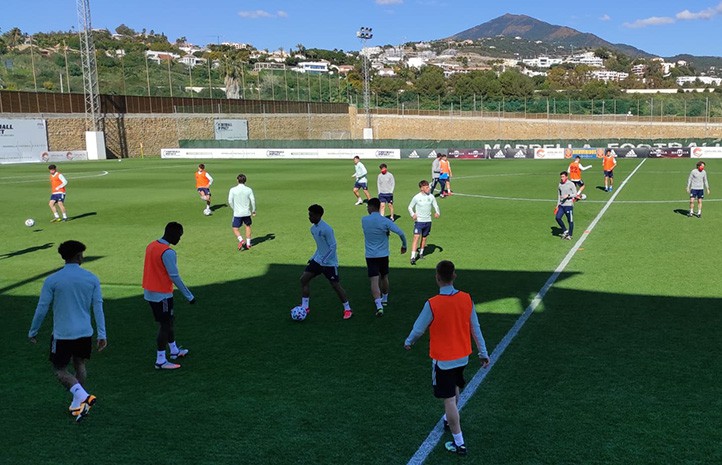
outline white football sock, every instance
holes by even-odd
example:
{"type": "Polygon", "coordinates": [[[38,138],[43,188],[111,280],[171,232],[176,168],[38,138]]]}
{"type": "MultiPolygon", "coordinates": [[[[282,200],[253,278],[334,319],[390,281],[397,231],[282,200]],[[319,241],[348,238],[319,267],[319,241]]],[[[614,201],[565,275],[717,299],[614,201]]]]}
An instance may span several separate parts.
{"type": "Polygon", "coordinates": [[[167,362],[166,355],[166,351],[164,350],[160,351],[157,351],[156,365],[157,364],[162,364],[166,362],[167,362]]]}
{"type": "Polygon", "coordinates": [[[305,309],[309,308],[309,304],[310,298],[308,297],[302,297],[301,307],[302,307],[305,309]]]}
{"type": "Polygon", "coordinates": [[[382,309],[383,307],[382,303],[382,299],[380,298],[376,299],[374,299],[374,303],[375,303],[377,309],[382,309]]]}
{"type": "Polygon", "coordinates": [[[78,383],[74,384],[69,390],[73,396],[73,400],[70,408],[75,408],[80,407],[80,404],[88,398],[88,394],[82,386],[78,383]]]}
{"type": "Polygon", "coordinates": [[[460,431],[458,434],[452,434],[455,444],[460,446],[465,444],[464,443],[463,435],[460,431]]]}

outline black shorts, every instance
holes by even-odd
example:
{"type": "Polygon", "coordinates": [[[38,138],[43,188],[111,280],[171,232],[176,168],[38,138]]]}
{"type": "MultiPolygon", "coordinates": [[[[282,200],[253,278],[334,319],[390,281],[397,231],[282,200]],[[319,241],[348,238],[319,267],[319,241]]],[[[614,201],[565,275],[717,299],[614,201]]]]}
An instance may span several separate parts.
{"type": "Polygon", "coordinates": [[[239,228],[243,224],[247,226],[251,226],[252,224],[252,220],[251,216],[247,216],[243,217],[233,217],[232,223],[232,227],[235,228],[239,228]]]}
{"type": "Polygon", "coordinates": [[[338,267],[324,266],[313,260],[309,260],[309,261],[304,271],[312,273],[315,275],[323,274],[330,282],[339,282],[340,278],[338,272],[338,267]]]}
{"type": "Polygon", "coordinates": [[[385,276],[389,274],[389,257],[382,257],[366,258],[368,277],[385,276]]]}
{"type": "Polygon", "coordinates": [[[60,369],[66,368],[72,358],[86,359],[90,359],[92,348],[92,337],[86,337],[70,340],[59,340],[51,337],[49,360],[55,368],[60,369]]]}
{"type": "Polygon", "coordinates": [[[173,297],[169,297],[158,302],[148,302],[153,312],[154,317],[156,322],[164,322],[173,321],[174,315],[173,309],[174,309],[173,301],[173,297]]]}
{"type": "Polygon", "coordinates": [[[445,399],[453,397],[456,395],[456,388],[462,389],[465,385],[464,372],[465,366],[463,366],[447,370],[440,369],[435,361],[433,362],[432,375],[432,382],[434,394],[435,397],[445,399]]]}
{"type": "Polygon", "coordinates": [[[581,180],[575,180],[577,181],[572,180],[572,181],[575,185],[578,188],[583,187],[585,185],[583,181],[581,180]]]}

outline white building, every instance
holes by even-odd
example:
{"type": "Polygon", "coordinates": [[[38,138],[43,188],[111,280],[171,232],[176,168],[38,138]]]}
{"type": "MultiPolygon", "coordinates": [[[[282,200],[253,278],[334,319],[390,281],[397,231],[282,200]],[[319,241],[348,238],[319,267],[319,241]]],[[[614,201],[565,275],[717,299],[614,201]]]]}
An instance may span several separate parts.
{"type": "Polygon", "coordinates": [[[647,65],[643,64],[636,64],[638,65],[634,65],[631,69],[632,74],[642,77],[647,67],[647,65]]]}
{"type": "Polygon", "coordinates": [[[629,75],[629,73],[612,71],[606,70],[600,70],[598,71],[592,71],[591,75],[593,79],[600,80],[606,82],[612,81],[617,82],[626,79],[629,75]]]}
{"type": "Polygon", "coordinates": [[[298,63],[297,67],[291,69],[294,71],[303,73],[316,74],[328,73],[329,62],[325,61],[319,61],[317,62],[302,62],[298,63]]]}
{"type": "Polygon", "coordinates": [[[145,54],[147,59],[156,63],[159,64],[163,61],[174,61],[180,58],[180,56],[174,53],[149,50],[145,52],[145,54]]]}
{"type": "Polygon", "coordinates": [[[187,66],[192,68],[201,65],[205,65],[207,60],[204,58],[199,58],[193,55],[187,55],[177,60],[181,63],[187,66]]]}
{"type": "Polygon", "coordinates": [[[543,68],[548,68],[552,66],[552,65],[556,65],[561,64],[563,60],[560,58],[551,58],[544,56],[540,56],[532,59],[523,59],[522,62],[526,65],[530,67],[543,68]]]}
{"type": "Polygon", "coordinates": [[[706,85],[712,85],[719,86],[722,81],[722,78],[713,77],[705,76],[681,76],[676,79],[677,84],[681,86],[685,84],[695,83],[698,80],[706,85]]]}
{"type": "Polygon", "coordinates": [[[407,60],[407,64],[409,67],[416,68],[420,68],[426,65],[427,62],[428,61],[421,57],[412,57],[407,60]]]}
{"type": "Polygon", "coordinates": [[[572,64],[578,64],[601,68],[604,66],[603,59],[598,57],[594,55],[594,52],[585,52],[585,53],[569,56],[565,61],[572,64]]]}

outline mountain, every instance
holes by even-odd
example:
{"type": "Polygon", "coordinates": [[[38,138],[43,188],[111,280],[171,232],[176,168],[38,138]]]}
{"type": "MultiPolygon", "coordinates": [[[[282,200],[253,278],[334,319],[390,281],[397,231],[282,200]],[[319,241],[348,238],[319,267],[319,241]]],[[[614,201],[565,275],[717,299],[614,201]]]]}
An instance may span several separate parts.
{"type": "Polygon", "coordinates": [[[593,34],[581,32],[569,27],[553,25],[525,15],[504,14],[504,15],[451,36],[450,39],[457,40],[475,40],[500,36],[509,37],[519,37],[533,41],[540,41],[551,44],[577,48],[598,48],[603,47],[620,52],[633,57],[642,57],[649,58],[653,55],[629,45],[623,44],[613,44],[593,34]]]}

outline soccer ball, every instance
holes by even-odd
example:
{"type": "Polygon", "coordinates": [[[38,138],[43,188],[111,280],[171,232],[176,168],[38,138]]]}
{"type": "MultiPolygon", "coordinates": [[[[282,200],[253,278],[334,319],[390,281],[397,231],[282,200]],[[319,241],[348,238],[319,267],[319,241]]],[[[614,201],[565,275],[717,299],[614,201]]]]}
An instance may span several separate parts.
{"type": "Polygon", "coordinates": [[[292,319],[296,321],[303,321],[306,317],[307,316],[307,312],[304,308],[300,306],[295,306],[297,307],[292,308],[290,314],[292,319]]]}
{"type": "Polygon", "coordinates": [[[581,200],[586,200],[587,198],[586,194],[581,194],[581,200]]]}
{"type": "Polygon", "coordinates": [[[212,212],[210,209],[205,209],[204,208],[203,213],[205,216],[209,216],[213,213],[212,212]]]}
{"type": "Polygon", "coordinates": [[[33,227],[35,223],[34,219],[31,218],[27,218],[29,219],[26,219],[24,224],[28,227],[33,227]]]}

